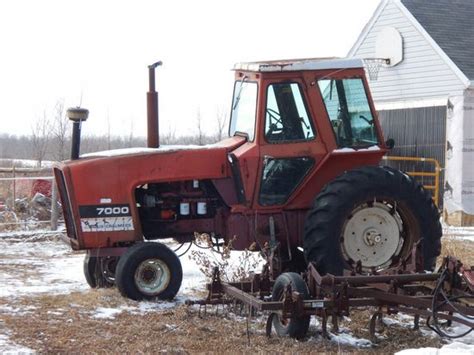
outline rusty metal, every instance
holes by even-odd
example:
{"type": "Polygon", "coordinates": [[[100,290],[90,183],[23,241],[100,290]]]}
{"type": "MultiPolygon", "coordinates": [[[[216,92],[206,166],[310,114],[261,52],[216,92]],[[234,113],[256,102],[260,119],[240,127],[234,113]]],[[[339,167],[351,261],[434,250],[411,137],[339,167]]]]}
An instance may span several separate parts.
{"type": "Polygon", "coordinates": [[[471,287],[473,269],[467,269],[456,259],[447,257],[438,271],[434,273],[417,273],[406,270],[411,268],[403,265],[396,269],[389,270],[383,275],[354,275],[346,276],[320,275],[314,266],[310,263],[304,276],[309,292],[309,297],[305,299],[289,285],[285,289],[279,301],[271,301],[270,290],[273,283],[266,275],[255,275],[250,281],[228,283],[220,281],[219,272],[215,269],[212,283],[208,287],[210,292],[207,300],[189,302],[193,304],[208,304],[225,303],[232,299],[246,305],[252,310],[270,312],[266,325],[266,333],[270,337],[273,317],[279,316],[287,319],[298,318],[313,315],[320,317],[323,336],[328,334],[327,326],[330,316],[333,333],[339,331],[339,317],[348,316],[352,308],[374,307],[378,308],[372,315],[369,322],[369,331],[372,341],[376,340],[377,325],[384,326],[383,321],[384,314],[406,313],[414,316],[414,330],[418,329],[421,316],[427,318],[428,325],[440,335],[444,335],[428,324],[439,319],[459,323],[474,329],[474,304],[470,301],[474,296],[471,287]],[[443,295],[449,294],[449,302],[436,293],[441,287],[444,291],[443,295]]]}
{"type": "Polygon", "coordinates": [[[462,275],[467,285],[472,292],[474,292],[474,269],[471,268],[470,270],[464,270],[462,271],[462,275]]]}
{"type": "Polygon", "coordinates": [[[147,93],[147,146],[150,148],[159,148],[159,122],[158,99],[158,94],[155,88],[155,69],[163,63],[160,61],[157,62],[148,66],[149,72],[149,90],[147,93]]]}
{"type": "Polygon", "coordinates": [[[374,341],[376,340],[376,330],[377,322],[378,320],[380,324],[383,316],[383,313],[379,311],[378,311],[374,313],[370,319],[369,326],[369,332],[371,340],[374,341]]]}

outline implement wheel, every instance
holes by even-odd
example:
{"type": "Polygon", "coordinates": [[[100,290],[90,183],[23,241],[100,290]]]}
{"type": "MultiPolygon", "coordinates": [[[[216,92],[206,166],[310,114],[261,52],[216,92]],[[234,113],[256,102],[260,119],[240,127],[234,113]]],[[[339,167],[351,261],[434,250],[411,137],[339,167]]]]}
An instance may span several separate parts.
{"type": "Polygon", "coordinates": [[[439,220],[439,213],[430,196],[413,178],[400,171],[386,167],[363,167],[345,173],[326,185],[316,199],[307,217],[305,225],[304,246],[306,261],[314,263],[319,272],[342,275],[344,269],[353,269],[358,262],[364,271],[381,270],[398,265],[409,256],[416,242],[422,238],[421,249],[424,261],[423,268],[431,271],[435,265],[436,257],[440,254],[442,229],[439,220]]]}
{"type": "MultiPolygon", "coordinates": [[[[310,320],[310,316],[287,318],[282,318],[280,315],[276,314],[273,318],[273,325],[278,336],[287,336],[299,339],[304,338],[308,331],[310,320]]],[[[290,284],[293,291],[296,291],[302,295],[303,299],[307,299],[309,296],[307,285],[299,274],[291,272],[280,274],[275,281],[272,291],[272,301],[279,301],[283,299],[285,288],[290,284]]]]}
{"type": "Polygon", "coordinates": [[[117,267],[116,280],[117,286],[122,295],[134,300],[165,299],[172,299],[178,293],[182,280],[182,269],[180,261],[176,254],[166,246],[162,244],[154,242],[147,242],[137,244],[129,248],[121,257],[117,267]]]}

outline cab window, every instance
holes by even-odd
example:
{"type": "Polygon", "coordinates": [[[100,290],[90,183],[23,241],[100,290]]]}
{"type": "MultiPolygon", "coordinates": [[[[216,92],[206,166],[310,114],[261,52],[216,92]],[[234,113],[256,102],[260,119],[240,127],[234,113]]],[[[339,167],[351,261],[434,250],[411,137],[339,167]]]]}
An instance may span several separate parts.
{"type": "Polygon", "coordinates": [[[255,131],[257,96],[257,83],[253,82],[248,82],[245,77],[241,80],[235,82],[234,89],[234,93],[231,113],[230,128],[229,135],[233,136],[240,133],[246,135],[250,141],[254,141],[255,131]]]}
{"type": "Polygon", "coordinates": [[[274,143],[293,141],[302,141],[314,139],[314,132],[311,120],[305,105],[304,98],[297,83],[278,83],[269,85],[267,91],[267,98],[265,118],[265,138],[267,142],[274,143]]]}
{"type": "Polygon", "coordinates": [[[301,183],[314,164],[314,160],[310,157],[301,157],[283,158],[265,157],[263,163],[263,169],[261,179],[259,198],[259,202],[261,206],[279,205],[284,204],[295,190],[301,183]]]}
{"type": "Polygon", "coordinates": [[[318,83],[335,136],[338,147],[362,148],[372,146],[378,144],[377,133],[373,116],[368,101],[365,89],[361,78],[352,78],[348,79],[329,79],[319,80],[318,83]]]}

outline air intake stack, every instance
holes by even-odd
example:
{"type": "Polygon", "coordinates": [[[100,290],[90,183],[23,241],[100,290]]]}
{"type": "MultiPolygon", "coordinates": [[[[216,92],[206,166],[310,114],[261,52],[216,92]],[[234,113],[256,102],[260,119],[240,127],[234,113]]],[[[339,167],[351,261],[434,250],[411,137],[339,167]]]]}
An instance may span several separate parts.
{"type": "Polygon", "coordinates": [[[66,114],[69,119],[73,122],[73,131],[71,149],[71,160],[75,160],[79,158],[80,150],[81,128],[82,122],[87,120],[89,112],[88,110],[80,107],[76,107],[74,108],[69,108],[66,114]]]}

